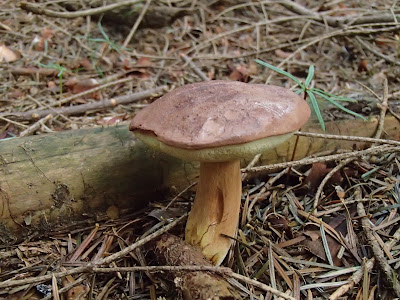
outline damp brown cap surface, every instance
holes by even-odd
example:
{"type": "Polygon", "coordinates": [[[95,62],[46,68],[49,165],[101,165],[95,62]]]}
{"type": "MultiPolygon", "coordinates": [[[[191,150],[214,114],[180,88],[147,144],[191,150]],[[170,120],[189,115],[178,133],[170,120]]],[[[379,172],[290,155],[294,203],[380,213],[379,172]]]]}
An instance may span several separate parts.
{"type": "Polygon", "coordinates": [[[154,136],[164,144],[183,149],[200,149],[245,143],[271,136],[286,134],[298,130],[306,123],[310,115],[310,109],[307,103],[299,96],[290,90],[280,87],[261,84],[249,84],[231,81],[210,81],[186,85],[172,91],[157,100],[142,110],[135,116],[130,125],[130,130],[154,136]]]}

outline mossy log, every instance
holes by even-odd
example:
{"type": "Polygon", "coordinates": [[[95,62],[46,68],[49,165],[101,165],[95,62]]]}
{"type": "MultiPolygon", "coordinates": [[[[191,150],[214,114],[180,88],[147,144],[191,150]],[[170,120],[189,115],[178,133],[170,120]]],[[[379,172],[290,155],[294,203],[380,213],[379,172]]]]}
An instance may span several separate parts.
{"type": "MultiPolygon", "coordinates": [[[[0,243],[12,243],[31,233],[47,231],[57,225],[68,224],[72,221],[84,218],[95,218],[109,208],[142,208],[150,201],[165,197],[164,191],[174,186],[179,191],[191,183],[198,174],[198,164],[191,162],[186,162],[155,152],[136,140],[126,125],[113,127],[85,129],[0,141],[0,243]]],[[[327,122],[327,133],[362,136],[373,136],[377,126],[377,119],[373,118],[368,122],[357,120],[327,122]]],[[[357,143],[340,141],[300,137],[296,155],[296,159],[318,152],[337,148],[350,149],[357,143]]],[[[262,156],[261,163],[266,164],[290,160],[295,138],[262,156]]],[[[400,140],[399,122],[389,116],[385,122],[385,133],[387,138],[400,140]]],[[[321,132],[319,125],[307,125],[301,130],[312,132],[321,132]]]]}

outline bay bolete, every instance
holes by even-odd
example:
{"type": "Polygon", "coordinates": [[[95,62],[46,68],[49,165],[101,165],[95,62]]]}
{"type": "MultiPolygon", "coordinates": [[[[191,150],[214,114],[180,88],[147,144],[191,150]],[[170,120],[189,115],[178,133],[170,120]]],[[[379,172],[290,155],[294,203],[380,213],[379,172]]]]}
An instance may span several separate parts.
{"type": "Polygon", "coordinates": [[[275,147],[289,138],[293,133],[304,125],[310,116],[310,108],[302,98],[291,91],[281,87],[259,84],[249,84],[231,81],[210,81],[186,85],[171,91],[142,110],[135,116],[130,125],[130,130],[134,132],[135,136],[153,148],[184,160],[200,161],[200,175],[195,199],[186,225],[185,238],[190,244],[200,247],[204,255],[216,265],[220,265],[229,250],[232,240],[225,236],[235,237],[237,229],[242,191],[240,165],[240,159],[253,156],[275,147]]]}

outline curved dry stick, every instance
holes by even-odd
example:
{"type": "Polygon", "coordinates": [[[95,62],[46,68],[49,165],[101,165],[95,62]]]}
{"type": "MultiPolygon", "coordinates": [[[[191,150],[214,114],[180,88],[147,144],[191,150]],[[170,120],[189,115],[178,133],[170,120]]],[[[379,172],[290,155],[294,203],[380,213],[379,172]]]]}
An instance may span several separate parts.
{"type": "Polygon", "coordinates": [[[354,274],[347,279],[348,283],[338,288],[334,293],[330,295],[329,300],[335,300],[341,297],[342,296],[360,282],[363,276],[364,272],[364,270],[368,272],[370,272],[372,269],[374,265],[375,260],[376,259],[372,258],[365,262],[363,267],[360,268],[360,269],[353,273],[354,274]]]}
{"type": "Polygon", "coordinates": [[[168,86],[161,86],[156,88],[145,91],[139,92],[132,94],[94,102],[79,105],[48,109],[44,110],[39,110],[37,109],[24,112],[6,113],[0,115],[0,116],[12,116],[18,119],[23,120],[29,120],[38,119],[45,116],[49,114],[55,114],[70,115],[83,113],[87,111],[94,110],[98,110],[113,107],[117,105],[130,103],[136,101],[150,97],[156,96],[166,90],[168,86]]]}
{"type": "Polygon", "coordinates": [[[400,146],[400,141],[390,140],[386,139],[374,138],[365,137],[353,136],[338,135],[330,134],[325,134],[309,132],[296,132],[295,135],[308,137],[319,138],[327,139],[344,140],[350,141],[363,142],[381,144],[388,144],[393,145],[400,146]]]}
{"type": "Polygon", "coordinates": [[[344,160],[332,169],[324,178],[321,182],[319,186],[315,195],[315,197],[313,207],[316,209],[319,203],[319,199],[322,193],[323,189],[325,185],[332,176],[342,168],[346,165],[357,158],[353,157],[351,157],[344,160]]]}
{"type": "Polygon", "coordinates": [[[359,25],[367,23],[380,23],[391,22],[396,21],[392,13],[377,13],[374,10],[372,15],[365,16],[361,14],[357,15],[353,15],[346,17],[338,17],[326,16],[320,13],[311,10],[293,1],[287,0],[281,0],[277,2],[289,10],[299,15],[311,17],[315,20],[326,23],[330,26],[335,27],[341,26],[345,24],[359,25]]]}
{"type": "Polygon", "coordinates": [[[84,10],[77,11],[73,12],[59,12],[47,9],[42,8],[42,5],[38,5],[31,3],[25,2],[21,2],[20,5],[21,9],[37,14],[39,14],[51,17],[64,18],[73,18],[90,16],[100,14],[117,8],[134,4],[141,2],[141,0],[126,0],[128,1],[119,2],[107,5],[101,7],[84,10]]]}
{"type": "Polygon", "coordinates": [[[383,153],[396,152],[400,152],[400,146],[394,147],[385,146],[385,145],[383,146],[376,146],[365,150],[355,151],[347,153],[344,153],[319,157],[310,158],[306,158],[296,161],[280,163],[249,168],[243,169],[242,168],[242,172],[248,172],[252,173],[263,172],[290,167],[312,164],[318,162],[324,162],[336,160],[344,159],[352,157],[360,157],[364,155],[369,155],[383,153]]]}

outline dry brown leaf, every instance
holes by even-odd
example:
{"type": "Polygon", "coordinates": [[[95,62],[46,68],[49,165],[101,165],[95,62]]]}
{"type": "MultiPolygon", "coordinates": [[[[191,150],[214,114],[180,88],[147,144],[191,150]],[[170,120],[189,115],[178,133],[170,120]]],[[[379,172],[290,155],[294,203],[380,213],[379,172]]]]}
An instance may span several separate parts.
{"type": "MultiPolygon", "coordinates": [[[[92,89],[98,86],[99,84],[97,80],[95,79],[86,79],[80,80],[76,77],[72,77],[67,80],[64,85],[68,88],[71,93],[76,94],[92,89]]],[[[100,98],[98,92],[87,94],[86,97],[96,99],[100,98]]]]}
{"type": "Polygon", "coordinates": [[[82,300],[87,299],[86,297],[88,293],[90,290],[90,288],[84,285],[78,285],[68,290],[67,295],[67,300],[82,300]]]}
{"type": "MultiPolygon", "coordinates": [[[[283,58],[287,58],[293,54],[291,52],[287,52],[280,49],[276,49],[278,50],[275,50],[275,53],[278,57],[283,58]]],[[[301,54],[300,52],[299,52],[295,54],[295,58],[299,59],[301,54]]]]}
{"type": "Polygon", "coordinates": [[[358,72],[367,72],[368,70],[368,60],[364,59],[362,59],[359,63],[358,68],[358,72]]]}
{"type": "Polygon", "coordinates": [[[137,61],[137,65],[142,66],[151,66],[152,64],[152,63],[148,57],[139,57],[137,61]]]}
{"type": "Polygon", "coordinates": [[[0,63],[3,62],[8,62],[8,63],[16,61],[20,59],[21,58],[21,54],[18,51],[12,50],[6,46],[4,45],[0,45],[0,63]]]}
{"type": "Polygon", "coordinates": [[[54,81],[49,81],[47,84],[48,88],[50,91],[55,93],[59,92],[59,87],[57,85],[54,81]]]}

